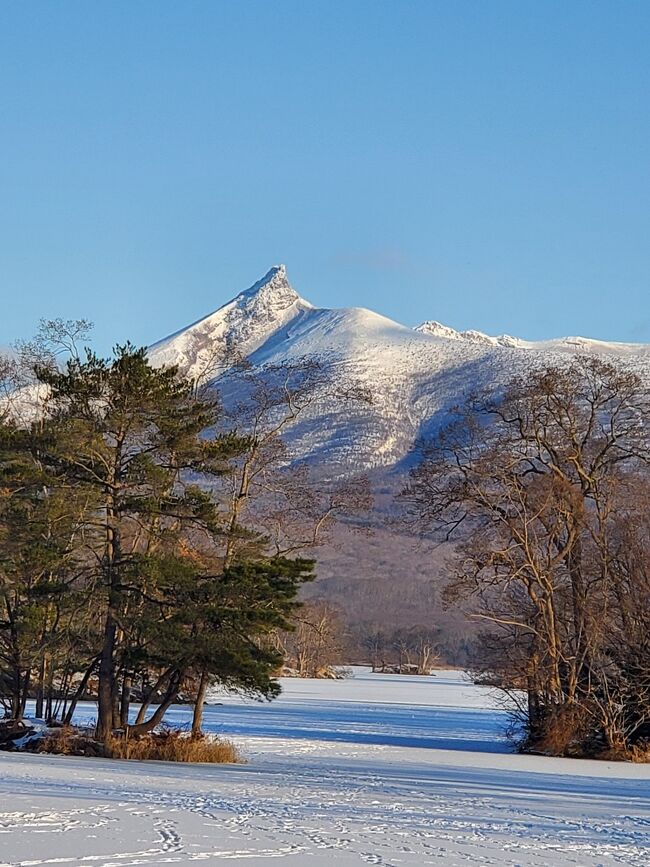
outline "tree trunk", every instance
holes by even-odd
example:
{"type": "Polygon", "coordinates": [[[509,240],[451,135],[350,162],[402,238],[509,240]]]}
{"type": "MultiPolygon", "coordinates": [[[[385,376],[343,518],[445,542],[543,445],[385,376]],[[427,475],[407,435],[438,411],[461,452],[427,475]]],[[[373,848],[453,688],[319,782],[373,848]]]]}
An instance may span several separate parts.
{"type": "Polygon", "coordinates": [[[36,718],[43,718],[44,708],[44,697],[45,675],[46,667],[45,654],[43,654],[40,660],[36,694],[35,714],[36,718]]]}
{"type": "Polygon", "coordinates": [[[19,715],[21,719],[25,713],[27,700],[30,688],[31,678],[31,670],[27,669],[23,680],[20,701],[20,708],[19,715]]]}
{"type": "Polygon", "coordinates": [[[123,678],[120,705],[120,723],[122,728],[126,730],[129,724],[129,713],[131,697],[131,690],[132,680],[131,676],[125,673],[123,678]]]}
{"type": "Polygon", "coordinates": [[[147,733],[153,730],[163,719],[165,714],[171,705],[176,700],[182,676],[180,672],[176,672],[173,676],[167,690],[162,702],[156,709],[150,718],[146,721],[129,726],[127,730],[127,736],[147,733]]]}
{"type": "Polygon", "coordinates": [[[87,686],[89,680],[95,668],[98,658],[96,657],[86,671],[83,676],[71,700],[70,705],[65,714],[62,721],[66,725],[71,724],[76,707],[87,686]]]}
{"type": "Polygon", "coordinates": [[[106,618],[103,644],[101,653],[98,677],[99,681],[98,688],[98,720],[96,732],[97,738],[105,744],[109,743],[113,729],[113,701],[115,672],[114,659],[114,651],[117,625],[109,611],[106,618]]]}
{"type": "Polygon", "coordinates": [[[114,730],[121,728],[120,697],[120,690],[117,671],[114,676],[112,691],[112,726],[114,730]]]}
{"type": "Polygon", "coordinates": [[[135,725],[139,725],[145,721],[146,714],[152,702],[153,698],[156,693],[172,675],[172,670],[167,670],[160,675],[155,683],[149,690],[146,697],[142,701],[135,721],[135,725]]]}
{"type": "Polygon", "coordinates": [[[195,701],[194,708],[192,726],[192,735],[199,735],[202,730],[202,724],[204,704],[208,683],[208,674],[204,670],[201,675],[200,681],[195,701]]]}
{"type": "Polygon", "coordinates": [[[105,561],[103,567],[108,593],[108,605],[104,628],[104,634],[98,673],[98,718],[96,737],[108,746],[116,723],[119,727],[119,713],[116,720],[115,707],[117,695],[115,655],[118,625],[114,614],[119,611],[118,566],[120,558],[120,535],[117,523],[116,497],[114,485],[121,456],[120,449],[116,448],[115,466],[108,494],[106,513],[106,534],[105,561]]]}

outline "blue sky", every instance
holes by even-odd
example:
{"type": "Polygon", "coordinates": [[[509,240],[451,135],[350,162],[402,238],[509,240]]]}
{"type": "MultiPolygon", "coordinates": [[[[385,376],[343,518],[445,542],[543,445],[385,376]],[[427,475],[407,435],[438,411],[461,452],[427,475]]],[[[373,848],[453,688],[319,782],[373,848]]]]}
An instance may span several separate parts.
{"type": "Polygon", "coordinates": [[[454,326],[534,338],[579,333],[604,338],[650,342],[650,2],[588,0],[474,0],[371,0],[204,0],[113,0],[109,3],[3,0],[0,17],[0,344],[32,333],[40,316],[88,317],[96,322],[97,344],[103,351],[118,339],[149,343],[213,310],[282,260],[297,290],[319,306],[367,306],[410,325],[431,317],[454,326]]]}

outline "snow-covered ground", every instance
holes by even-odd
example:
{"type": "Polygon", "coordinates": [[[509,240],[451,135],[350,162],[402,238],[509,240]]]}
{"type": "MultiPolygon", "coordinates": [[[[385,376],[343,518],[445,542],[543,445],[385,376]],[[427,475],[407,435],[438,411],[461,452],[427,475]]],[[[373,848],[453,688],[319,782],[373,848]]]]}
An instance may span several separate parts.
{"type": "MultiPolygon", "coordinates": [[[[489,691],[471,685],[457,672],[441,672],[430,678],[383,676],[356,669],[354,678],[343,681],[284,681],[285,695],[268,706],[229,697],[212,697],[222,703],[206,709],[206,726],[233,737],[249,762],[239,766],[184,766],[0,753],[0,865],[4,867],[62,865],[104,867],[225,862],[233,859],[244,865],[264,864],[268,858],[284,859],[287,865],[491,865],[650,865],[650,767],[514,756],[502,733],[507,719],[489,691]]],[[[177,722],[189,720],[188,708],[175,708],[173,716],[177,722]]]]}

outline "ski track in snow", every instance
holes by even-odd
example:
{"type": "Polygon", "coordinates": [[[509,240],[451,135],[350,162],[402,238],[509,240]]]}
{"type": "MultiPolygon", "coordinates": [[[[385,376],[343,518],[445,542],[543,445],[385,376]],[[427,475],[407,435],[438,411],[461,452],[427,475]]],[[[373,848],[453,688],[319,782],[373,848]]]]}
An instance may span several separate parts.
{"type": "MultiPolygon", "coordinates": [[[[376,675],[357,668],[354,679],[343,681],[285,681],[285,696],[270,705],[255,704],[227,696],[212,695],[220,704],[206,709],[206,723],[213,731],[231,732],[249,762],[238,766],[172,765],[44,756],[0,754],[0,867],[116,867],[237,861],[243,865],[265,864],[270,858],[297,865],[495,865],[538,867],[549,865],[632,865],[646,867],[650,864],[650,767],[527,757],[513,754],[501,733],[506,717],[489,691],[470,685],[458,674],[447,672],[425,679],[376,675]]],[[[188,708],[176,708],[175,721],[188,720],[188,708]]],[[[91,705],[81,710],[88,718],[91,705]]]]}

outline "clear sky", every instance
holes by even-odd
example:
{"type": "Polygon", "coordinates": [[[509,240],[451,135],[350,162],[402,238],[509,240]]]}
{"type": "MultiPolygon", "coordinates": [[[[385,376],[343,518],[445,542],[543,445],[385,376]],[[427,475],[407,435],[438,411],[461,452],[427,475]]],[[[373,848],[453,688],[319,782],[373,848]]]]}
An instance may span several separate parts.
{"type": "Polygon", "coordinates": [[[211,311],[260,277],[274,263],[285,262],[295,288],[318,306],[367,306],[409,325],[431,317],[450,325],[535,338],[579,333],[602,338],[650,342],[650,2],[629,0],[395,0],[131,0],[104,2],[2,0],[0,18],[0,344],[32,333],[40,316],[86,317],[96,321],[97,345],[103,350],[119,339],[149,343],[211,311]]]}

